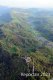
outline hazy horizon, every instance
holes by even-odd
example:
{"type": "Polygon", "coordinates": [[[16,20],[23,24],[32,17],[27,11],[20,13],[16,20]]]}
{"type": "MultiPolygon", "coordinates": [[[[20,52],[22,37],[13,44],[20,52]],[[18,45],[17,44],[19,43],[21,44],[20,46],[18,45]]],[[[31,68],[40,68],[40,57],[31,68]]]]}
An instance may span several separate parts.
{"type": "Polygon", "coordinates": [[[20,1],[16,0],[17,1],[13,0],[1,0],[0,2],[0,6],[5,6],[18,8],[45,8],[45,9],[49,8],[53,8],[53,0],[46,0],[48,1],[44,0],[18,0],[20,1]]]}

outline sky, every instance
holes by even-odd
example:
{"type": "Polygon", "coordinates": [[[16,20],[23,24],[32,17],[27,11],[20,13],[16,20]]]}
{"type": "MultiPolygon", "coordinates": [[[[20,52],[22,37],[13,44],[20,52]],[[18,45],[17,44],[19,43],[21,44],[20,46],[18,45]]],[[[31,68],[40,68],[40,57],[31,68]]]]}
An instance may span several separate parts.
{"type": "Polygon", "coordinates": [[[53,0],[0,0],[0,7],[1,5],[4,6],[14,7],[25,8],[53,8],[53,0]]]}

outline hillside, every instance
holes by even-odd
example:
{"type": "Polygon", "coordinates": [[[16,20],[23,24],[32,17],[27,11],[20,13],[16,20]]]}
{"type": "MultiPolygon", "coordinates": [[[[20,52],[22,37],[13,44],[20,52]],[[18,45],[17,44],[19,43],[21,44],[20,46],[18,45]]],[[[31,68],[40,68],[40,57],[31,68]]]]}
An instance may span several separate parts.
{"type": "MultiPolygon", "coordinates": [[[[30,67],[29,71],[30,70],[31,73],[31,69],[33,64],[32,59],[34,59],[35,73],[36,71],[40,73],[45,72],[47,72],[51,74],[51,77],[53,77],[53,73],[52,75],[53,71],[53,14],[51,14],[51,12],[53,13],[52,9],[50,12],[50,10],[48,11],[40,9],[25,9],[27,10],[23,9],[7,8],[7,11],[5,7],[4,12],[2,11],[0,14],[0,46],[1,44],[0,49],[1,47],[0,52],[0,59],[1,75],[1,80],[2,80],[2,76],[4,80],[8,80],[10,79],[10,80],[14,79],[12,80],[21,80],[21,78],[19,79],[19,78],[18,74],[19,76],[21,72],[26,72],[28,67],[27,64],[24,59],[21,58],[27,56],[31,57],[30,67]],[[4,78],[3,74],[5,74],[5,69],[6,71],[5,79],[4,78]],[[3,59],[2,61],[2,57],[3,55],[3,59]],[[2,72],[2,68],[4,69],[2,72]],[[9,59],[9,64],[8,62],[9,59]],[[5,65],[6,67],[3,66],[5,65]],[[9,73],[12,72],[11,74],[9,73]],[[22,68],[21,66],[22,64],[22,68]],[[12,71],[11,69],[12,67],[12,71]],[[8,73],[10,74],[7,74],[8,73]]],[[[49,80],[50,77],[46,76],[48,77],[43,77],[39,76],[41,77],[32,77],[26,78],[29,79],[31,78],[31,80],[49,80]]]]}

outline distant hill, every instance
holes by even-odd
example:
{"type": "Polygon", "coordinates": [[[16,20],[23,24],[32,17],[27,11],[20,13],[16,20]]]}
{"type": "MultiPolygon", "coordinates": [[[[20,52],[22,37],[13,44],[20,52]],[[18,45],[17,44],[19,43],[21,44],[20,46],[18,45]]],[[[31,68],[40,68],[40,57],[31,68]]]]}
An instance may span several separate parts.
{"type": "MultiPolygon", "coordinates": [[[[25,62],[25,60],[22,59],[22,57],[25,57],[26,56],[26,57],[28,56],[31,57],[31,62],[30,62],[30,66],[29,66],[30,67],[30,72],[32,70],[31,68],[32,68],[33,62],[32,59],[34,59],[34,66],[35,66],[35,71],[37,71],[41,73],[43,72],[48,72],[51,73],[51,77],[53,77],[53,74],[52,73],[53,73],[53,10],[52,9],[51,10],[49,9],[49,10],[45,10],[45,9],[37,9],[37,8],[35,9],[35,8],[31,8],[31,9],[21,9],[19,8],[17,9],[17,8],[8,8],[8,7],[2,7],[2,6],[0,7],[0,44],[1,45],[0,48],[2,48],[0,49],[0,57],[1,59],[0,59],[0,66],[1,66],[1,68],[3,68],[4,70],[3,71],[1,70],[1,74],[2,76],[1,76],[1,79],[2,79],[2,77],[3,77],[4,80],[3,72],[4,72],[5,75],[5,71],[4,70],[6,70],[6,73],[8,73],[9,72],[10,75],[9,76],[7,74],[5,76],[8,76],[7,80],[9,80],[9,79],[12,80],[12,79],[15,80],[15,79],[18,80],[19,78],[17,76],[20,75],[19,72],[24,71],[25,72],[26,71],[26,68],[29,68],[27,67],[27,63],[25,62]],[[9,70],[11,70],[12,67],[12,73],[10,74],[10,71],[9,70]],[[3,61],[4,61],[4,65],[6,65],[6,67],[3,66],[3,61]],[[9,64],[13,64],[11,66],[9,66],[9,64]],[[8,60],[11,61],[8,63],[8,60]],[[3,57],[3,61],[2,61],[2,57],[3,57]],[[19,60],[21,61],[19,62],[19,60]],[[21,63],[23,64],[21,65],[21,63]],[[23,68],[24,66],[25,68],[23,68]],[[13,72],[13,70],[15,71],[13,72]],[[2,51],[1,50],[2,49],[2,51]],[[5,59],[6,58],[6,60],[5,59]],[[7,62],[6,61],[7,60],[7,62]],[[9,68],[9,67],[11,67],[9,68]],[[20,69],[20,68],[22,68],[20,69]],[[22,70],[22,69],[24,69],[22,70]],[[16,78],[17,77],[17,79],[16,78]],[[8,78],[10,78],[8,79],[8,78]],[[4,56],[4,57],[3,56],[4,56]],[[10,60],[9,59],[10,59],[10,60]],[[5,61],[4,60],[5,60],[5,61]],[[19,64],[20,63],[20,64],[19,64]],[[18,67],[17,67],[18,66],[18,67]],[[22,66],[22,67],[21,67],[22,66]],[[7,70],[6,69],[7,69],[7,70]]],[[[37,77],[31,77],[31,80],[38,80],[39,79],[39,80],[49,80],[50,77],[41,77],[41,76],[37,78],[37,77]]],[[[6,77],[5,78],[6,79],[6,77]]],[[[30,78],[29,78],[30,79],[30,78]]],[[[20,80],[21,80],[21,79],[20,80]]]]}

